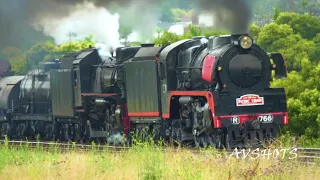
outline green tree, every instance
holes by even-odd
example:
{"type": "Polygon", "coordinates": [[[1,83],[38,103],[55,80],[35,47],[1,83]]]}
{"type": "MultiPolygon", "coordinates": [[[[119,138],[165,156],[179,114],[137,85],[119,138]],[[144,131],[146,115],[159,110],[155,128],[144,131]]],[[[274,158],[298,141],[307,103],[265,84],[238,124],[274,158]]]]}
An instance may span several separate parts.
{"type": "Polygon", "coordinates": [[[252,24],[251,26],[250,24],[249,30],[249,34],[252,38],[257,39],[258,39],[259,35],[261,31],[261,27],[258,26],[254,24],[252,24]]]}
{"type": "Polygon", "coordinates": [[[181,21],[183,19],[190,19],[190,21],[194,12],[194,10],[193,9],[189,10],[180,9],[178,8],[174,8],[176,9],[171,9],[172,14],[174,18],[174,21],[181,21]]]}
{"type": "Polygon", "coordinates": [[[314,38],[316,35],[316,34],[320,33],[320,21],[317,17],[309,15],[305,14],[307,15],[301,15],[291,21],[290,25],[296,33],[300,33],[303,38],[310,39],[314,38]]]}
{"type": "Polygon", "coordinates": [[[1,56],[9,60],[10,63],[12,67],[12,71],[17,73],[21,73],[23,70],[25,66],[26,62],[26,56],[23,52],[23,51],[15,47],[6,47],[1,50],[1,56]]]}
{"type": "Polygon", "coordinates": [[[278,24],[286,24],[290,25],[292,21],[298,18],[299,16],[299,14],[294,12],[281,12],[274,21],[278,24]]]}
{"type": "Polygon", "coordinates": [[[90,35],[79,41],[70,41],[59,46],[55,45],[52,41],[41,42],[36,44],[29,49],[24,55],[25,63],[23,66],[23,71],[21,72],[26,72],[31,69],[34,68],[38,67],[43,63],[53,59],[59,58],[69,53],[81,50],[90,46],[95,46],[95,42],[93,41],[93,37],[94,36],[90,35]]]}
{"type": "Polygon", "coordinates": [[[161,15],[160,20],[164,22],[175,22],[175,18],[173,12],[171,11],[171,7],[172,7],[170,3],[170,1],[165,1],[163,2],[162,2],[160,7],[161,11],[161,15]]]}
{"type": "Polygon", "coordinates": [[[298,14],[293,12],[281,12],[278,17],[275,21],[278,24],[288,24],[294,31],[294,32],[299,34],[304,38],[311,40],[312,39],[319,33],[320,33],[320,21],[317,17],[310,15],[307,14],[301,15],[298,14]]]}
{"type": "Polygon", "coordinates": [[[320,138],[320,116],[319,118],[320,110],[320,87],[319,82],[320,78],[320,65],[315,62],[311,62],[306,58],[301,61],[302,66],[302,70],[299,72],[294,71],[290,72],[286,80],[276,80],[271,83],[272,87],[285,87],[286,92],[288,100],[289,125],[287,128],[291,133],[295,135],[302,136],[302,140],[305,141],[312,142],[316,139],[320,138]]]}
{"type": "Polygon", "coordinates": [[[159,46],[163,46],[168,44],[169,43],[173,43],[180,40],[181,38],[180,36],[174,33],[173,33],[166,31],[161,31],[161,35],[162,34],[159,38],[155,38],[154,42],[155,44],[155,45],[159,46]]]}
{"type": "Polygon", "coordinates": [[[132,28],[124,25],[121,25],[119,29],[120,39],[125,40],[123,41],[127,42],[129,36],[132,32],[132,28]]]}
{"type": "Polygon", "coordinates": [[[274,21],[279,17],[281,11],[279,7],[279,6],[276,5],[274,8],[274,12],[271,16],[274,21]]]}
{"type": "Polygon", "coordinates": [[[301,60],[305,58],[310,59],[314,57],[315,49],[315,42],[307,40],[302,38],[299,34],[295,34],[293,30],[290,26],[286,24],[282,24],[270,23],[262,28],[258,38],[258,44],[269,52],[279,52],[283,54],[287,61],[287,65],[290,70],[301,70],[301,60]]]}
{"type": "Polygon", "coordinates": [[[312,60],[319,61],[320,59],[320,33],[318,33],[313,39],[314,44],[315,42],[315,52],[313,58],[312,56],[312,60]]]}

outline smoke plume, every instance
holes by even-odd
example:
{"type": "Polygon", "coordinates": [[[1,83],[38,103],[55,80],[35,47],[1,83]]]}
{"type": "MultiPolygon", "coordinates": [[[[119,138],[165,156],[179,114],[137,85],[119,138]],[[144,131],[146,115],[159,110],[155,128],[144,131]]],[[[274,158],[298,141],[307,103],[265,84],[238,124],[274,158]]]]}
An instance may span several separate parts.
{"type": "Polygon", "coordinates": [[[91,33],[96,40],[102,41],[105,43],[110,43],[110,47],[118,44],[119,36],[119,23],[125,24],[129,28],[131,28],[143,37],[152,37],[156,27],[159,16],[159,1],[155,0],[66,0],[0,0],[0,51],[3,47],[12,46],[27,49],[32,45],[38,42],[43,41],[52,37],[58,45],[69,40],[68,33],[75,33],[77,36],[71,39],[78,39],[91,33]]]}
{"type": "Polygon", "coordinates": [[[95,40],[103,43],[110,47],[114,48],[120,45],[118,32],[119,28],[119,15],[110,13],[103,7],[96,7],[93,3],[89,3],[85,2],[85,3],[77,5],[69,9],[70,13],[66,16],[62,18],[54,18],[50,20],[46,18],[42,18],[38,20],[33,23],[38,30],[42,29],[45,34],[54,37],[56,43],[61,44],[67,42],[72,39],[83,39],[90,34],[92,34],[95,40]]]}
{"type": "Polygon", "coordinates": [[[248,27],[252,19],[253,8],[252,3],[254,3],[248,0],[198,0],[197,7],[198,12],[207,13],[213,15],[214,24],[218,27],[222,28],[226,28],[232,32],[232,34],[237,34],[248,33],[248,27]]]}
{"type": "MultiPolygon", "coordinates": [[[[21,48],[26,50],[35,43],[50,39],[54,39],[57,44],[60,44],[70,40],[68,34],[71,32],[77,34],[71,39],[79,39],[89,34],[93,35],[95,39],[101,42],[108,43],[108,46],[116,46],[119,42],[119,23],[133,29],[134,33],[139,36],[141,41],[149,41],[153,38],[161,13],[160,4],[167,0],[160,1],[158,0],[0,0],[0,51],[3,47],[12,46],[21,48]]],[[[248,3],[249,0],[196,0],[192,2],[197,6],[198,13],[209,13],[214,15],[214,24],[228,29],[234,33],[246,33],[251,19],[252,11],[252,3],[248,3]]]]}

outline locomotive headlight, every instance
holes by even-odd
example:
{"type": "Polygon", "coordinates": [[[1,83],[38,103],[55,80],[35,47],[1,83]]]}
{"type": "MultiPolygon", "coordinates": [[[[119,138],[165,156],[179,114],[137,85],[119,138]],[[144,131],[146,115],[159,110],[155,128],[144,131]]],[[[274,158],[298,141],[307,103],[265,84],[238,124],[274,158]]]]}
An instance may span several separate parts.
{"type": "Polygon", "coordinates": [[[240,39],[240,43],[239,41],[240,46],[244,49],[248,49],[252,46],[253,42],[252,38],[251,38],[248,36],[242,36],[240,39]]]}

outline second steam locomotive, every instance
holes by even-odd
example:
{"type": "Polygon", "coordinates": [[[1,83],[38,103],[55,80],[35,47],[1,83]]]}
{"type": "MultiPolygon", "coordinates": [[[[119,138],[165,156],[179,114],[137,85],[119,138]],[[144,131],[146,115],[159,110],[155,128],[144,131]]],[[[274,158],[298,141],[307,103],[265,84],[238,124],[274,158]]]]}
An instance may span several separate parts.
{"type": "Polygon", "coordinates": [[[287,78],[287,72],[284,58],[278,53],[267,54],[264,50],[260,48],[250,36],[245,34],[217,36],[208,38],[200,37],[182,40],[166,46],[156,47],[152,44],[143,44],[138,47],[120,47],[116,49],[116,56],[107,61],[102,60],[96,48],[88,48],[54,61],[44,63],[42,69],[34,69],[24,76],[3,76],[0,80],[0,116],[1,134],[14,138],[34,137],[37,133],[42,138],[47,140],[84,141],[98,140],[105,141],[119,134],[125,134],[130,140],[131,132],[136,132],[141,135],[154,135],[154,139],[172,140],[185,143],[191,142],[197,146],[212,146],[218,148],[244,147],[254,145],[275,137],[281,126],[288,124],[286,97],[284,88],[271,88],[270,83],[273,69],[275,78],[287,78]]]}

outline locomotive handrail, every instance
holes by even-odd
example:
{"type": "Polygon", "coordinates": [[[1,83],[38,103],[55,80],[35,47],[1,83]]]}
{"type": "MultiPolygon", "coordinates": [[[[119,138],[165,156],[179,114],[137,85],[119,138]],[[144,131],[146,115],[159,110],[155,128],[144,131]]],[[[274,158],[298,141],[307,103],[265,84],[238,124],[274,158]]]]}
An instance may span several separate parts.
{"type": "Polygon", "coordinates": [[[177,67],[177,69],[202,69],[202,67],[177,67]]]}
{"type": "Polygon", "coordinates": [[[108,67],[110,68],[122,66],[120,65],[112,65],[114,66],[106,65],[91,65],[94,67],[109,68],[108,67]]]}

